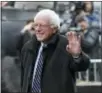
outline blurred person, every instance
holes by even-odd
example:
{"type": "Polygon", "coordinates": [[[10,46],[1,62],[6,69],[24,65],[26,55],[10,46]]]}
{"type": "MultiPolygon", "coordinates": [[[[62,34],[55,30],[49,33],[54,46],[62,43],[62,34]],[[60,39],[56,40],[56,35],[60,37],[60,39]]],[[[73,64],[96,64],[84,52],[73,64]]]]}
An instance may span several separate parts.
{"type": "Polygon", "coordinates": [[[0,7],[4,7],[8,5],[8,2],[6,1],[0,1],[0,7]]]}
{"type": "Polygon", "coordinates": [[[66,39],[65,37],[60,35],[58,31],[60,28],[60,20],[58,16],[54,11],[47,9],[43,10],[42,10],[35,15],[34,20],[34,24],[35,34],[31,40],[25,44],[22,50],[21,57],[22,67],[21,88],[22,88],[21,92],[25,92],[26,93],[30,92],[35,93],[75,93],[75,72],[81,71],[85,71],[89,66],[90,60],[89,62],[89,57],[82,51],[80,41],[80,37],[77,37],[76,33],[74,32],[70,32],[69,31],[68,36],[66,39]]]}
{"type": "Polygon", "coordinates": [[[29,19],[31,20],[27,20],[26,24],[22,30],[21,29],[21,33],[26,33],[24,32],[30,31],[28,32],[32,35],[34,33],[33,29],[34,30],[33,26],[34,22],[33,19],[29,19]]]}
{"type": "Polygon", "coordinates": [[[65,13],[65,6],[62,2],[61,4],[57,4],[55,10],[58,14],[60,18],[60,24],[61,26],[64,22],[64,20],[63,16],[65,13]]]}
{"type": "Polygon", "coordinates": [[[83,8],[85,15],[88,19],[90,23],[90,26],[94,26],[95,27],[100,26],[98,25],[99,23],[99,19],[97,18],[96,17],[97,14],[94,12],[94,8],[93,3],[92,1],[85,1],[83,4],[83,8]]]}
{"type": "Polygon", "coordinates": [[[72,20],[73,18],[71,25],[72,26],[76,26],[75,20],[77,16],[86,16],[88,18],[89,24],[90,26],[94,27],[98,27],[99,25],[98,26],[99,22],[99,18],[96,17],[97,15],[95,11],[94,10],[93,2],[91,1],[83,1],[85,2],[81,1],[79,2],[78,2],[74,5],[76,6],[74,11],[73,14],[72,18],[73,16],[72,20]]]}
{"type": "Polygon", "coordinates": [[[56,9],[56,13],[57,11],[59,15],[63,15],[66,9],[65,10],[65,5],[62,3],[58,4],[57,3],[56,9]]]}
{"type": "Polygon", "coordinates": [[[69,9],[66,9],[66,5],[63,3],[59,3],[61,4],[58,4],[56,8],[56,12],[57,12],[60,18],[60,23],[61,29],[60,27],[60,32],[62,35],[66,35],[65,34],[68,30],[68,28],[71,22],[71,14],[69,9]]]}
{"type": "Polygon", "coordinates": [[[83,6],[83,2],[81,1],[77,1],[77,2],[73,4],[75,4],[75,8],[73,12],[72,13],[72,19],[71,26],[76,26],[76,24],[75,20],[77,16],[84,16],[85,14],[82,7],[83,6]]]}
{"type": "Polygon", "coordinates": [[[92,14],[94,9],[93,4],[93,2],[89,1],[84,1],[83,5],[83,9],[86,14],[87,15],[88,15],[92,14]]]}
{"type": "Polygon", "coordinates": [[[88,55],[92,58],[98,58],[99,54],[97,54],[98,52],[98,44],[99,40],[98,42],[99,35],[97,29],[94,28],[89,25],[89,21],[88,21],[87,17],[84,16],[80,17],[80,16],[76,18],[76,22],[77,24],[81,29],[81,33],[80,33],[82,41],[82,45],[81,43],[84,52],[90,54],[88,55]]]}
{"type": "Polygon", "coordinates": [[[34,22],[31,18],[30,20],[27,20],[27,21],[23,29],[22,29],[18,38],[17,49],[19,52],[20,53],[23,46],[27,41],[31,39],[34,34],[34,30],[33,26],[34,22]]]}
{"type": "MultiPolygon", "coordinates": [[[[91,59],[95,59],[99,58],[99,42],[98,44],[99,40],[98,42],[99,35],[97,29],[94,28],[89,25],[89,22],[86,16],[77,16],[76,21],[77,25],[81,28],[80,36],[81,34],[82,43],[81,43],[83,51],[89,55],[91,59]]],[[[89,80],[92,81],[94,80],[94,74],[93,69],[94,69],[92,64],[91,63],[89,70],[89,80]]],[[[86,72],[82,72],[81,74],[82,80],[86,80],[87,76],[86,78],[86,72]]],[[[97,73],[97,76],[99,76],[99,73],[97,73]]]]}
{"type": "Polygon", "coordinates": [[[15,1],[1,1],[0,3],[0,7],[6,7],[11,8],[9,7],[14,7],[15,1]]]}
{"type": "Polygon", "coordinates": [[[20,82],[21,75],[21,71],[20,70],[21,66],[16,64],[15,57],[10,56],[6,56],[1,60],[2,64],[1,67],[2,65],[1,72],[2,70],[1,79],[1,86],[2,84],[1,89],[1,93],[7,93],[18,92],[22,89],[19,88],[21,88],[20,84],[21,80],[20,82]]]}

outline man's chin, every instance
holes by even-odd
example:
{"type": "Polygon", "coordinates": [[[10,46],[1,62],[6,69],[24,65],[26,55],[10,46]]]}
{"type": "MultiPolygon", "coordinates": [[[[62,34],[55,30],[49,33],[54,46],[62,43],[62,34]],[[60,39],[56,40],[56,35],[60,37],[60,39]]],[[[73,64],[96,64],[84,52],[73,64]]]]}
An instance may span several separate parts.
{"type": "Polygon", "coordinates": [[[36,39],[40,42],[43,42],[45,40],[42,38],[38,38],[36,39]]]}

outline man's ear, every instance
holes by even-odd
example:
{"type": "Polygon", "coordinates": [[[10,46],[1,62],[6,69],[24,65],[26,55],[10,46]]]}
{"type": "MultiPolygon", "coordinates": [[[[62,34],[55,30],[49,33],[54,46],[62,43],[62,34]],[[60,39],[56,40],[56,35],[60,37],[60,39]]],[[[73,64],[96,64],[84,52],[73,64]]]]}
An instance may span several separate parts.
{"type": "Polygon", "coordinates": [[[58,31],[58,27],[53,27],[53,33],[56,33],[58,31]]]}

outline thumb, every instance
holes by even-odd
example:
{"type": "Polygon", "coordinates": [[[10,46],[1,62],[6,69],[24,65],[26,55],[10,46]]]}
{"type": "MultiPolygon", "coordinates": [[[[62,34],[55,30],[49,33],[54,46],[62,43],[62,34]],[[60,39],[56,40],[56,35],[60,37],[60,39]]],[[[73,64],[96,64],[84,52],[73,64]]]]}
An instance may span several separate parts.
{"type": "Polygon", "coordinates": [[[66,49],[68,52],[71,47],[71,45],[67,45],[66,48],[66,49]]]}
{"type": "Polygon", "coordinates": [[[81,42],[81,38],[82,38],[79,34],[78,38],[79,42],[81,42]]]}

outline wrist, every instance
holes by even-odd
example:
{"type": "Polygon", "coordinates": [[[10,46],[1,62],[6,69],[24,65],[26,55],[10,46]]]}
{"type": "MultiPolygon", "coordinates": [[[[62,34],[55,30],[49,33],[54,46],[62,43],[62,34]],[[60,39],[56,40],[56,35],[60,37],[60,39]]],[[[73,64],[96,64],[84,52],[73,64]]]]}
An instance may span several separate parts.
{"type": "Polygon", "coordinates": [[[76,59],[77,57],[78,59],[80,55],[72,55],[72,57],[76,59]]]}
{"type": "Polygon", "coordinates": [[[80,57],[81,53],[82,52],[75,54],[72,55],[72,57],[76,59],[80,57]]]}

